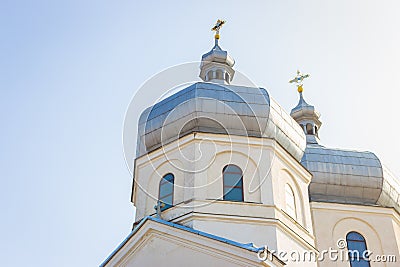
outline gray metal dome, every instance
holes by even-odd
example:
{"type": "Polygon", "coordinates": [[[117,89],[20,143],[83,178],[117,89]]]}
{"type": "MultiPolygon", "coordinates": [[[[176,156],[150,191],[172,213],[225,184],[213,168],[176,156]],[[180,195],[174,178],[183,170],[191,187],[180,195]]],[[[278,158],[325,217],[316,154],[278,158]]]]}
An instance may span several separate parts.
{"type": "Polygon", "coordinates": [[[327,148],[319,144],[318,130],[321,125],[319,118],[320,114],[315,110],[314,106],[308,104],[304,99],[301,92],[300,97],[299,104],[292,110],[291,115],[302,127],[307,137],[307,144],[305,152],[300,163],[314,175],[309,186],[309,196],[311,201],[349,204],[372,205],[379,205],[385,207],[392,207],[400,212],[400,186],[399,179],[395,178],[382,164],[378,158],[374,153],[337,149],[327,148]],[[311,129],[307,129],[306,125],[312,125],[311,129]]]}
{"type": "Polygon", "coordinates": [[[139,121],[137,156],[141,156],[183,136],[193,132],[225,134],[244,136],[273,138],[295,158],[299,161],[303,155],[306,144],[306,139],[302,129],[269,95],[265,89],[261,88],[228,85],[202,82],[198,82],[180,91],[145,110],[141,115],[139,121]]]}
{"type": "Polygon", "coordinates": [[[382,167],[378,158],[372,152],[363,152],[334,149],[330,149],[319,145],[308,145],[300,163],[314,175],[309,188],[311,201],[318,201],[363,204],[376,204],[381,192],[383,182],[382,167]]]}
{"type": "Polygon", "coordinates": [[[310,200],[313,201],[368,205],[378,205],[386,207],[393,207],[400,212],[399,199],[400,186],[399,182],[381,163],[377,156],[370,152],[364,152],[345,150],[327,148],[318,144],[308,144],[301,162],[301,164],[313,174],[313,178],[309,187],[310,200]]]}

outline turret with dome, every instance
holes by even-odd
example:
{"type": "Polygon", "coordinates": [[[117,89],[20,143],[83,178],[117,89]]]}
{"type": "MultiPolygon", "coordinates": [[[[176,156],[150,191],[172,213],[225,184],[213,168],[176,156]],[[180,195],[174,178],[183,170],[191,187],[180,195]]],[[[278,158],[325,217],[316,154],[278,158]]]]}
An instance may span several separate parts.
{"type": "Polygon", "coordinates": [[[400,213],[400,186],[399,181],[381,162],[375,154],[367,151],[359,151],[328,148],[320,144],[318,132],[321,126],[320,115],[313,106],[309,104],[304,100],[303,93],[303,84],[299,86],[299,103],[291,112],[291,116],[301,125],[307,138],[307,147],[300,163],[313,174],[313,178],[309,187],[310,199],[312,201],[365,205],[378,205],[384,207],[393,207],[400,213]]]}
{"type": "Polygon", "coordinates": [[[215,45],[210,51],[202,56],[201,64],[200,69],[201,69],[200,76],[203,81],[208,82],[212,82],[226,84],[230,84],[233,78],[235,72],[233,69],[235,62],[233,58],[225,51],[219,46],[219,37],[220,39],[219,30],[226,21],[218,20],[216,25],[211,29],[217,32],[214,37],[215,41],[215,45]]]}

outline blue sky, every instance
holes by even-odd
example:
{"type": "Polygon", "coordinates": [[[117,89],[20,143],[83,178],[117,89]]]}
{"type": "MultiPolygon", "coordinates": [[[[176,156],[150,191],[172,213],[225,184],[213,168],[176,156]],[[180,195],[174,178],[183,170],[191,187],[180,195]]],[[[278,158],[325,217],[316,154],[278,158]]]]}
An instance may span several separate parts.
{"type": "Polygon", "coordinates": [[[258,85],[267,88],[272,96],[288,111],[297,104],[298,96],[295,88],[287,83],[298,68],[312,75],[304,87],[306,100],[316,106],[322,115],[321,141],[328,146],[374,151],[394,173],[400,174],[398,155],[400,148],[398,119],[400,43],[398,11],[400,7],[397,1],[199,1],[195,2],[169,1],[43,1],[2,0],[0,5],[0,101],[1,139],[0,143],[1,205],[1,257],[3,266],[98,266],[129,232],[132,226],[134,210],[130,202],[131,178],[123,157],[122,129],[125,112],[133,94],[147,78],[170,66],[197,60],[212,47],[213,37],[210,28],[218,17],[228,20],[221,33],[221,46],[230,52],[236,61],[235,68],[248,76],[258,85]]]}

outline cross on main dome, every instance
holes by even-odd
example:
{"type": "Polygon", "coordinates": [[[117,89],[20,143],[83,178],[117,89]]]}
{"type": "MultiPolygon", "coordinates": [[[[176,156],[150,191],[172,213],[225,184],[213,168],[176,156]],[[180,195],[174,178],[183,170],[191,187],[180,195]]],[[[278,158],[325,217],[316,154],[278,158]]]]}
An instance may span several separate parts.
{"type": "Polygon", "coordinates": [[[233,69],[235,62],[233,58],[225,51],[219,46],[219,42],[220,36],[219,32],[223,24],[226,22],[222,20],[218,20],[214,27],[210,30],[217,32],[214,37],[215,41],[214,47],[207,53],[202,56],[200,67],[201,70],[199,75],[202,80],[206,82],[212,82],[222,84],[230,84],[233,78],[235,72],[233,69]]]}

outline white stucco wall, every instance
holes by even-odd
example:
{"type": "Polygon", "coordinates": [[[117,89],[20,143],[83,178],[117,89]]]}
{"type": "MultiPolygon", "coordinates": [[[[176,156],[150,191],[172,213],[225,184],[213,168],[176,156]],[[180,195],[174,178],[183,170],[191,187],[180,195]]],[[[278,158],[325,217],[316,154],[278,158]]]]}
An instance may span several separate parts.
{"type": "MultiPolygon", "coordinates": [[[[308,186],[313,176],[273,140],[269,139],[240,137],[208,134],[192,134],[184,137],[177,141],[164,146],[163,148],[137,159],[135,171],[136,184],[132,199],[137,208],[137,220],[155,213],[154,206],[157,200],[159,182],[163,175],[172,172],[175,178],[174,206],[161,214],[163,219],[192,227],[195,229],[243,243],[253,243],[257,246],[265,246],[277,252],[317,253],[329,249],[337,249],[337,241],[351,231],[357,231],[365,237],[368,249],[376,255],[393,255],[399,260],[400,223],[399,215],[394,209],[386,208],[328,203],[309,203],[308,186]],[[243,170],[244,202],[223,201],[222,168],[228,164],[235,164],[243,170]],[[295,197],[296,215],[293,219],[286,210],[285,184],[290,185],[295,197]]],[[[288,266],[318,266],[314,261],[294,261],[288,253],[284,258],[288,266]]],[[[325,261],[319,262],[319,266],[349,266],[349,262],[332,261],[325,256],[325,261]]],[[[373,262],[370,266],[397,266],[394,264],[373,262]]]]}
{"type": "MultiPolygon", "coordinates": [[[[299,251],[310,250],[315,251],[313,232],[310,209],[308,199],[308,185],[311,179],[311,174],[306,170],[289,154],[272,139],[252,138],[207,134],[196,134],[187,136],[165,146],[161,149],[136,160],[135,179],[138,184],[135,188],[133,200],[137,208],[137,220],[154,213],[158,192],[158,184],[163,175],[172,172],[175,177],[174,207],[163,212],[163,218],[192,227],[196,229],[244,243],[252,242],[259,246],[267,246],[276,250],[294,249],[299,251]],[[222,169],[230,163],[238,166],[242,169],[243,175],[244,203],[223,201],[223,192],[222,169]],[[296,218],[292,218],[286,213],[285,190],[286,183],[290,185],[295,195],[296,211],[296,218]]],[[[314,262],[303,265],[304,266],[316,266],[314,262]]]]}
{"type": "MultiPolygon", "coordinates": [[[[333,203],[318,203],[314,202],[312,205],[312,211],[314,223],[314,230],[316,237],[317,246],[320,251],[332,248],[341,251],[337,244],[339,239],[346,239],[346,235],[352,231],[360,233],[366,240],[367,249],[373,252],[371,259],[374,259],[376,255],[394,255],[398,263],[378,262],[371,261],[371,267],[386,266],[397,266],[400,260],[398,239],[399,233],[399,216],[395,210],[390,208],[337,204],[333,203]]],[[[334,261],[327,259],[318,266],[349,266],[349,262],[340,260],[334,261]]]]}
{"type": "Polygon", "coordinates": [[[101,267],[122,266],[128,267],[145,266],[186,266],[201,267],[205,266],[212,267],[228,266],[237,267],[259,266],[272,267],[283,267],[283,263],[275,257],[268,258],[264,262],[259,259],[256,251],[250,251],[244,248],[216,240],[156,222],[151,221],[147,221],[139,229],[122,244],[106,262],[101,267]]]}

